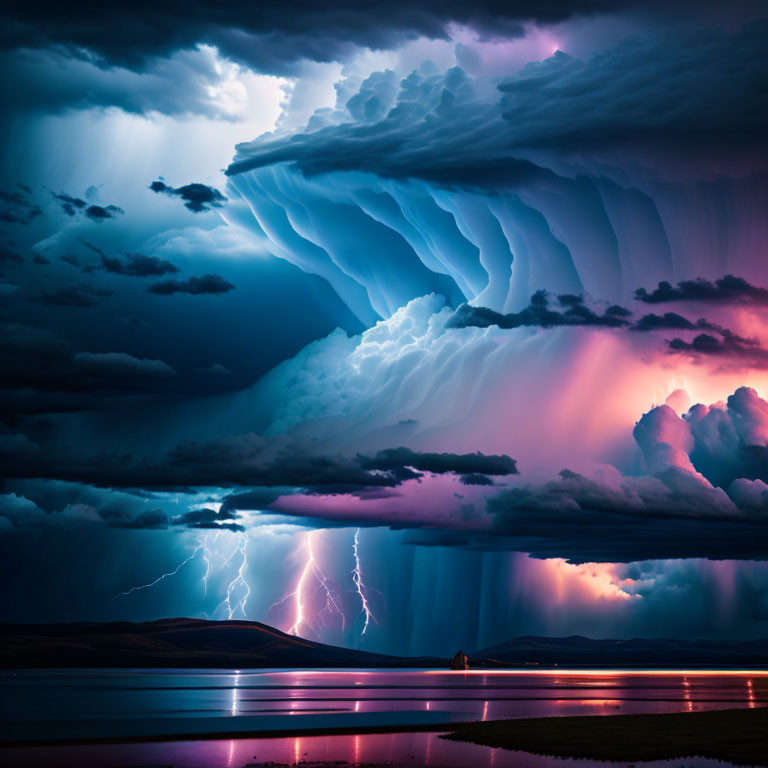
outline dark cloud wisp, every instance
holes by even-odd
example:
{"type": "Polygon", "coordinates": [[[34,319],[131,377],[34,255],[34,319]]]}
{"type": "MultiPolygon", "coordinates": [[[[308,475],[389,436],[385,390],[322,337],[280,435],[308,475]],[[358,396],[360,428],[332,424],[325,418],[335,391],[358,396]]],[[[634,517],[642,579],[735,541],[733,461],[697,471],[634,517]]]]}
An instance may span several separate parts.
{"type": "Polygon", "coordinates": [[[632,312],[617,305],[609,306],[602,314],[598,314],[586,304],[583,296],[561,295],[556,298],[561,310],[551,309],[549,295],[541,289],[532,295],[529,306],[519,312],[503,314],[484,307],[461,304],[446,325],[452,328],[497,326],[506,329],[512,329],[522,327],[535,327],[550,328],[560,326],[599,326],[615,328],[629,326],[627,318],[632,312]]]}
{"type": "Polygon", "coordinates": [[[178,197],[183,200],[186,208],[194,213],[206,212],[216,208],[221,208],[227,199],[223,194],[216,189],[201,183],[192,183],[176,188],[170,186],[160,179],[150,183],[149,187],[153,192],[178,197]]]}
{"type": "Polygon", "coordinates": [[[743,278],[729,274],[712,282],[702,278],[681,281],[674,285],[667,281],[661,281],[656,289],[650,292],[640,287],[635,293],[635,298],[645,303],[659,303],[692,301],[710,303],[730,303],[768,305],[768,289],[756,286],[743,278]]]}
{"type": "Polygon", "coordinates": [[[154,283],[147,288],[148,292],[160,295],[169,295],[179,293],[195,295],[214,295],[227,293],[235,288],[233,284],[226,280],[222,276],[213,274],[207,274],[200,276],[193,276],[184,280],[170,279],[154,283]]]}

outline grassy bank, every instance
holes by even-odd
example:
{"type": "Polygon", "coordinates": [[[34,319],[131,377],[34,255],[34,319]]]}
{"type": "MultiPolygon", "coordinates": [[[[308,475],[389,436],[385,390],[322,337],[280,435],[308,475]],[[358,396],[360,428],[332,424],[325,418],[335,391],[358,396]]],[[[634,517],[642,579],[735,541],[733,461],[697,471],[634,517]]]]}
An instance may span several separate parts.
{"type": "Polygon", "coordinates": [[[444,738],[553,756],[601,760],[638,761],[669,759],[697,756],[723,760],[742,765],[768,766],[768,707],[753,709],[741,709],[687,713],[566,717],[507,720],[463,725],[444,738]]]}

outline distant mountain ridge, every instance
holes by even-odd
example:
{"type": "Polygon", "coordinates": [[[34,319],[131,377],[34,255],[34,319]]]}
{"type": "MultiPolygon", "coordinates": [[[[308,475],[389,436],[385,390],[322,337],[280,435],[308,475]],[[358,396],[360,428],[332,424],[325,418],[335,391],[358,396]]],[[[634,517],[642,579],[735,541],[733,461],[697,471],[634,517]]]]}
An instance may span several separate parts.
{"type": "MultiPolygon", "coordinates": [[[[289,668],[294,667],[337,668],[362,667],[379,668],[412,667],[449,668],[449,657],[403,657],[342,648],[299,638],[261,623],[246,621],[212,621],[184,618],[175,618],[142,623],[0,624],[0,668],[49,667],[132,667],[289,668]]],[[[768,668],[768,639],[748,641],[699,641],[660,639],[596,640],[578,636],[555,638],[530,636],[518,638],[469,654],[471,667],[545,668],[549,667],[592,668],[768,668]]]]}
{"type": "Polygon", "coordinates": [[[597,640],[576,635],[562,638],[552,638],[531,636],[517,638],[469,654],[470,662],[481,663],[485,666],[528,666],[532,665],[576,667],[580,665],[588,667],[656,667],[681,669],[701,667],[718,668],[768,668],[768,638],[743,641],[719,640],[715,641],[635,638],[626,640],[612,639],[597,640]]]}

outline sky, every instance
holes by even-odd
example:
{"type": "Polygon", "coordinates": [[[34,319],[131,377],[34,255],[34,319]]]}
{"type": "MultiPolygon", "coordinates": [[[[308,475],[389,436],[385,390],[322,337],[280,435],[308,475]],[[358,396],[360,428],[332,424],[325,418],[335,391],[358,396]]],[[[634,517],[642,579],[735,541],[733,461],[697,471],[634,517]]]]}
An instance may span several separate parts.
{"type": "Polygon", "coordinates": [[[0,171],[0,619],[17,622],[149,620],[173,616],[257,620],[314,640],[393,654],[451,654],[490,646],[516,636],[768,638],[768,92],[768,20],[757,2],[654,2],[592,0],[369,3],[290,0],[275,7],[222,0],[214,3],[4,4],[0,21],[0,171]]]}

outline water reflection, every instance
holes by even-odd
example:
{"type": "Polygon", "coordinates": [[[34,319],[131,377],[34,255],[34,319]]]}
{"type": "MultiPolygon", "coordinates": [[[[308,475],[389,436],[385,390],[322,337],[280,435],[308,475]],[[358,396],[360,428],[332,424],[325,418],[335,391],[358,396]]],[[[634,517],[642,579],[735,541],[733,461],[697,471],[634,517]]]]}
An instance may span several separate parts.
{"type": "Polygon", "coordinates": [[[768,673],[656,672],[597,672],[569,671],[543,672],[475,671],[463,672],[399,670],[387,671],[294,671],[138,670],[116,671],[45,670],[0,673],[0,716],[11,732],[13,722],[67,718],[152,720],[196,717],[207,722],[216,718],[305,718],[323,713],[340,717],[401,713],[405,723],[413,712],[445,715],[444,723],[456,720],[579,714],[611,709],[629,712],[691,711],[738,706],[754,707],[768,702],[768,673]]]}
{"type": "Polygon", "coordinates": [[[206,736],[210,741],[136,745],[127,750],[132,760],[122,764],[119,747],[66,747],[0,750],[0,764],[14,754],[12,764],[60,766],[163,764],[233,768],[272,760],[289,764],[309,759],[402,763],[412,765],[538,768],[548,764],[520,758],[509,763],[507,753],[442,741],[436,731],[458,721],[523,717],[685,711],[768,705],[768,672],[697,672],[473,671],[457,673],[431,670],[318,670],[231,670],[47,670],[0,672],[0,740],[60,738],[85,739],[97,736],[125,739],[158,739],[171,733],[178,738],[206,736]],[[297,730],[314,731],[340,727],[351,730],[381,725],[391,729],[413,724],[436,732],[426,733],[313,737],[295,734],[297,730]],[[229,738],[238,732],[248,736],[282,731],[286,736],[277,739],[229,738]]]}
{"type": "MultiPolygon", "coordinates": [[[[243,739],[195,742],[155,743],[82,747],[37,748],[0,751],[0,762],[20,768],[44,765],[48,768],[133,768],[137,766],[173,766],[177,768],[260,768],[292,765],[307,768],[339,766],[387,765],[391,768],[426,766],[434,768],[599,768],[626,768],[626,763],[618,764],[584,760],[557,759],[442,740],[439,733],[397,733],[389,734],[261,739],[243,739]]],[[[703,758],[685,758],[684,764],[679,759],[644,763],[644,768],[711,768],[728,768],[729,764],[703,758]]]]}

